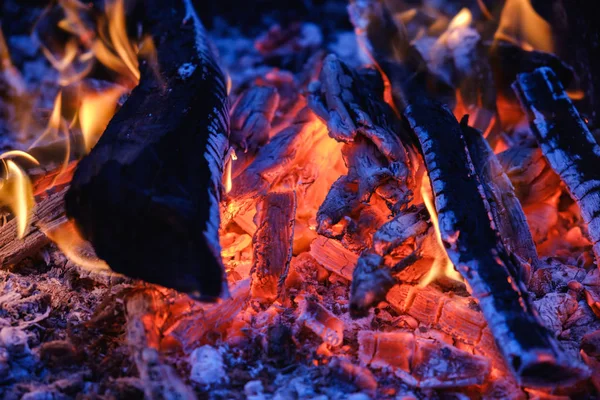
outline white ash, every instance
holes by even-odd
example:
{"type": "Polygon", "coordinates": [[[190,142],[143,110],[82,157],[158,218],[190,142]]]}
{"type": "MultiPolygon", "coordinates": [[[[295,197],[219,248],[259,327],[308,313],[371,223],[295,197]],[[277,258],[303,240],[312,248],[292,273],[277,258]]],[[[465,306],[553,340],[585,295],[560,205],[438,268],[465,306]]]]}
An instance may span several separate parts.
{"type": "Polygon", "coordinates": [[[248,381],[244,386],[244,392],[248,399],[258,400],[265,398],[264,393],[264,388],[262,382],[258,380],[248,381]]]}
{"type": "Polygon", "coordinates": [[[191,367],[190,379],[195,382],[201,385],[208,386],[219,383],[226,382],[228,379],[224,364],[223,357],[219,351],[210,345],[205,345],[194,350],[189,357],[189,363],[191,367]]]}
{"type": "Polygon", "coordinates": [[[182,64],[178,70],[179,77],[180,76],[184,81],[188,78],[193,74],[197,67],[195,64],[189,62],[182,64]]]}

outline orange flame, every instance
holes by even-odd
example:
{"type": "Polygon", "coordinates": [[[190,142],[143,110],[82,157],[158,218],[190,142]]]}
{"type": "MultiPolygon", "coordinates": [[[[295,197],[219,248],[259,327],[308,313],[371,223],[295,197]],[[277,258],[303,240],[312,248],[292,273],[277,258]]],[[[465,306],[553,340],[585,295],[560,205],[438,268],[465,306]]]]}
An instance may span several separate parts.
{"type": "Polygon", "coordinates": [[[529,0],[507,0],[501,14],[499,26],[495,35],[495,40],[503,40],[514,44],[528,51],[535,50],[542,51],[550,53],[554,51],[554,44],[552,38],[552,30],[550,25],[541,17],[536,13],[529,0]]]}
{"type": "Polygon", "coordinates": [[[114,114],[117,103],[119,99],[126,91],[125,87],[115,86],[102,92],[90,91],[82,96],[79,112],[79,121],[84,142],[85,150],[86,155],[94,147],[114,114]]]}
{"type": "Polygon", "coordinates": [[[421,193],[426,207],[429,213],[435,232],[436,244],[434,261],[429,271],[420,281],[418,287],[424,287],[442,277],[447,277],[454,280],[462,282],[463,280],[462,276],[456,271],[453,264],[445,251],[440,231],[437,213],[433,203],[433,196],[431,190],[430,181],[427,175],[425,176],[421,188],[421,193]]]}
{"type": "Polygon", "coordinates": [[[95,41],[93,49],[95,55],[99,61],[107,67],[115,71],[121,75],[128,77],[137,84],[140,78],[140,74],[137,56],[137,50],[129,40],[126,29],[125,18],[125,12],[123,0],[113,0],[106,3],[105,11],[106,13],[106,20],[101,20],[101,24],[105,25],[104,29],[99,29],[100,40],[95,41]]]}
{"type": "Polygon", "coordinates": [[[101,272],[105,272],[110,271],[109,266],[102,260],[97,257],[89,242],[83,239],[79,234],[73,223],[65,218],[49,226],[42,226],[40,230],[54,242],[70,261],[83,268],[90,271],[101,272]]]}

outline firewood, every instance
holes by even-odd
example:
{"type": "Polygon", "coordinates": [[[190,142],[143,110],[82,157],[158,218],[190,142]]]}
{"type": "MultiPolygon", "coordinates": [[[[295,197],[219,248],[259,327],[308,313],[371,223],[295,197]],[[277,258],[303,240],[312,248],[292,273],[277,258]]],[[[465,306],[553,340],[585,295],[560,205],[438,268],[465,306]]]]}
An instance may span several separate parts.
{"type": "Polygon", "coordinates": [[[236,176],[247,167],[254,158],[258,149],[269,141],[271,133],[271,125],[280,100],[279,94],[275,88],[264,86],[253,86],[243,92],[232,107],[231,113],[231,130],[230,143],[236,149],[237,159],[233,166],[233,176],[236,176]]]}
{"type": "Polygon", "coordinates": [[[491,368],[489,361],[483,357],[470,354],[455,347],[435,340],[420,338],[409,332],[382,332],[360,331],[358,335],[359,347],[359,358],[361,362],[374,368],[391,368],[397,376],[409,385],[424,388],[444,388],[461,387],[482,384],[490,374],[491,368]]]}
{"type": "MultiPolygon", "coordinates": [[[[334,183],[320,207],[317,216],[317,232],[331,238],[341,239],[348,233],[348,225],[359,219],[362,211],[375,193],[382,198],[393,212],[397,212],[408,203],[412,195],[411,189],[414,184],[414,150],[409,137],[402,127],[393,109],[384,100],[384,84],[380,75],[374,70],[353,70],[331,54],[325,59],[319,78],[310,88],[309,104],[311,108],[327,125],[330,137],[347,144],[341,149],[349,173],[341,177],[334,183]]],[[[362,240],[361,243],[344,243],[354,250],[362,250],[370,245],[362,240]]],[[[358,223],[363,233],[367,233],[369,227],[358,223]]],[[[351,235],[345,241],[352,241],[351,235]]]]}
{"type": "Polygon", "coordinates": [[[44,234],[41,228],[60,218],[64,215],[64,196],[67,190],[65,189],[49,196],[41,200],[34,208],[31,216],[30,227],[22,239],[17,239],[16,219],[12,220],[0,228],[0,264],[5,268],[15,264],[30,256],[34,255],[38,252],[45,246],[50,243],[50,239],[44,234]]]}
{"type": "Polygon", "coordinates": [[[238,146],[242,151],[254,150],[263,145],[268,141],[270,134],[271,123],[274,117],[279,101],[279,95],[276,89],[272,87],[260,86],[253,86],[241,95],[233,106],[231,113],[231,135],[230,140],[232,144],[238,146]]]}
{"type": "Polygon", "coordinates": [[[344,323],[337,317],[324,308],[314,300],[310,299],[304,299],[300,302],[299,309],[299,316],[297,320],[298,325],[305,326],[323,339],[324,342],[332,347],[336,347],[342,344],[344,336],[344,323]]]}
{"type": "Polygon", "coordinates": [[[310,252],[311,256],[321,265],[326,269],[339,275],[349,281],[352,280],[352,274],[358,260],[358,255],[346,249],[339,241],[320,236],[311,243],[310,252]]]}
{"type": "Polygon", "coordinates": [[[362,253],[353,272],[353,276],[350,294],[350,312],[353,317],[365,316],[369,309],[385,299],[386,294],[396,282],[394,275],[413,264],[418,258],[409,256],[416,253],[417,249],[410,246],[411,254],[402,260],[402,268],[389,268],[385,263],[384,257],[395,251],[407,241],[425,235],[430,226],[424,219],[426,214],[424,207],[407,210],[382,226],[374,235],[373,246],[362,253]]]}
{"type": "Polygon", "coordinates": [[[266,194],[270,188],[278,183],[277,179],[285,177],[286,172],[308,155],[313,145],[326,135],[326,128],[308,109],[304,109],[295,119],[292,125],[275,135],[270,142],[260,148],[251,164],[237,176],[233,180],[232,189],[227,196],[227,204],[223,213],[223,223],[226,224],[237,216],[246,213],[255,208],[257,198],[266,194]]]}
{"type": "Polygon", "coordinates": [[[257,205],[257,213],[255,219],[257,230],[253,238],[253,265],[251,273],[252,285],[252,297],[268,301],[273,301],[282,295],[283,286],[288,272],[291,259],[296,211],[296,193],[292,191],[285,192],[272,192],[266,195],[257,205]]]}
{"type": "Polygon", "coordinates": [[[562,85],[551,69],[541,68],[531,73],[519,75],[513,87],[518,96],[527,115],[532,129],[548,162],[566,185],[571,195],[580,207],[582,217],[586,224],[596,258],[596,262],[600,264],[600,174],[597,167],[600,160],[600,147],[564,90],[562,85]]]}
{"type": "Polygon", "coordinates": [[[89,155],[81,161],[74,175],[66,200],[67,215],[75,221],[83,237],[91,242],[100,258],[104,259],[116,272],[191,293],[202,299],[213,300],[227,292],[220,252],[218,232],[220,222],[219,208],[222,186],[223,160],[228,150],[228,105],[225,78],[215,59],[205,30],[189,0],[173,2],[148,1],[144,3],[143,19],[146,30],[151,34],[156,45],[159,69],[158,73],[142,62],[141,81],[109,124],[100,140],[89,155]]]}
{"type": "MultiPolygon", "coordinates": [[[[474,167],[482,183],[486,198],[489,203],[494,222],[507,249],[517,255],[525,262],[537,268],[539,261],[534,242],[521,204],[516,196],[513,186],[488,143],[479,131],[468,126],[465,121],[461,125],[470,156],[474,167]]],[[[531,276],[531,268],[525,267],[521,269],[523,281],[527,284],[531,276]]]]}
{"type": "Polygon", "coordinates": [[[419,139],[433,190],[442,238],[449,257],[469,284],[473,296],[477,299],[494,337],[508,364],[523,384],[535,386],[545,386],[576,381],[587,378],[589,372],[583,364],[567,357],[556,339],[540,322],[529,301],[527,291],[521,279],[519,262],[507,251],[492,223],[489,213],[490,206],[485,199],[480,180],[476,174],[460,126],[449,109],[424,97],[409,97],[408,106],[404,111],[405,118],[419,139]]]}
{"type": "Polygon", "coordinates": [[[144,385],[145,398],[158,400],[177,399],[196,399],[193,390],[187,386],[172,367],[163,363],[160,358],[159,352],[160,342],[160,313],[165,305],[161,303],[161,294],[152,288],[135,291],[126,300],[127,328],[127,339],[132,356],[144,385]]]}

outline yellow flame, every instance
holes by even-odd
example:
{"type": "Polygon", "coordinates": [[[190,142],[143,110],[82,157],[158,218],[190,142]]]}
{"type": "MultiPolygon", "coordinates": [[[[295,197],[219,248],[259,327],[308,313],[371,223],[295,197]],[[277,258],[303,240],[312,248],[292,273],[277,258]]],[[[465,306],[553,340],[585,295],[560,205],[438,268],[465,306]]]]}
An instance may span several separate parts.
{"type": "Polygon", "coordinates": [[[470,26],[472,22],[472,15],[468,8],[463,8],[451,21],[449,25],[447,30],[450,31],[458,28],[462,28],[470,26]]]}
{"type": "Polygon", "coordinates": [[[42,226],[41,229],[46,236],[55,243],[70,261],[81,267],[91,271],[110,271],[109,266],[102,260],[97,257],[90,243],[83,239],[80,235],[73,223],[65,218],[50,226],[42,226]]]}
{"type": "Polygon", "coordinates": [[[528,51],[537,50],[550,53],[554,51],[554,46],[551,26],[541,17],[535,11],[529,0],[507,0],[502,11],[498,28],[495,35],[495,40],[503,40],[514,44],[528,51]]]}
{"type": "Polygon", "coordinates": [[[126,91],[125,87],[115,86],[102,92],[88,91],[82,98],[78,114],[85,147],[86,155],[93,148],[103,133],[114,114],[118,100],[126,91]]]}
{"type": "Polygon", "coordinates": [[[16,157],[21,157],[26,159],[37,165],[39,165],[39,163],[37,159],[28,153],[20,150],[12,150],[1,154],[0,159],[6,159],[16,157]]]}
{"type": "Polygon", "coordinates": [[[2,160],[5,170],[5,176],[0,182],[0,203],[8,207],[14,215],[17,222],[17,234],[18,238],[24,237],[28,225],[30,214],[34,204],[33,191],[31,183],[25,172],[12,160],[2,160]]]}
{"type": "Polygon", "coordinates": [[[445,250],[440,231],[437,213],[433,203],[433,196],[431,192],[431,188],[429,178],[425,175],[421,188],[421,193],[426,207],[430,215],[431,221],[435,231],[436,243],[437,244],[436,248],[434,261],[428,273],[423,277],[419,283],[418,287],[424,287],[436,280],[444,276],[462,282],[463,278],[455,269],[445,250]]]}
{"type": "Polygon", "coordinates": [[[54,179],[50,186],[53,186],[57,179],[67,170],[71,155],[71,144],[69,130],[66,123],[62,117],[62,92],[59,91],[56,97],[51,115],[46,129],[34,142],[29,148],[29,151],[36,147],[42,146],[45,144],[56,143],[60,143],[64,153],[62,159],[61,169],[54,179]]]}

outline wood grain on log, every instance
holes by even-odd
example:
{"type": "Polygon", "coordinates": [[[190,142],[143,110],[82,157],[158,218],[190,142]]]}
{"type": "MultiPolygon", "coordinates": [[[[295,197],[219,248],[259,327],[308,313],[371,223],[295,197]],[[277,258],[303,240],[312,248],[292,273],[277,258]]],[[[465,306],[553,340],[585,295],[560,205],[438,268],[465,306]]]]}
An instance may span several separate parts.
{"type": "Polygon", "coordinates": [[[483,357],[470,354],[455,347],[435,340],[420,338],[411,332],[383,332],[361,331],[358,333],[359,349],[359,358],[363,364],[369,365],[374,368],[391,368],[397,376],[410,385],[423,388],[445,388],[469,386],[483,383],[491,372],[490,361],[483,357]]]}
{"type": "Polygon", "coordinates": [[[519,75],[513,87],[519,98],[528,116],[531,128],[534,133],[547,160],[566,185],[571,195],[579,205],[583,219],[586,223],[598,264],[600,264],[600,169],[600,147],[592,135],[586,124],[565,92],[561,83],[550,68],[541,68],[531,73],[519,75]]]}
{"type": "Polygon", "coordinates": [[[227,292],[219,245],[219,203],[222,187],[223,160],[228,150],[228,105],[225,78],[217,63],[203,26],[189,0],[179,0],[175,2],[148,1],[144,3],[143,15],[145,27],[156,43],[159,73],[142,64],[140,83],[114,117],[92,152],[80,162],[66,197],[66,212],[76,223],[83,236],[93,244],[97,254],[117,272],[194,294],[203,299],[212,300],[227,292]]]}
{"type": "Polygon", "coordinates": [[[34,208],[31,217],[30,226],[22,240],[17,238],[16,218],[12,220],[0,228],[0,264],[4,269],[21,261],[25,258],[36,254],[46,245],[50,243],[50,239],[44,234],[40,228],[58,219],[64,215],[64,197],[66,188],[39,201],[34,208]]]}
{"type": "Polygon", "coordinates": [[[258,202],[255,220],[257,228],[253,238],[253,265],[251,273],[252,283],[252,297],[268,301],[273,301],[282,295],[282,291],[292,256],[292,251],[296,209],[296,194],[293,190],[285,192],[271,192],[258,202]]]}
{"type": "MultiPolygon", "coordinates": [[[[481,181],[493,218],[494,222],[507,249],[520,257],[523,262],[530,264],[536,269],[539,262],[538,256],[525,214],[510,180],[505,173],[497,158],[488,143],[479,131],[468,126],[465,121],[461,125],[470,156],[475,170],[481,181]]],[[[521,270],[523,281],[527,284],[531,276],[531,268],[524,266],[521,270]]]]}

